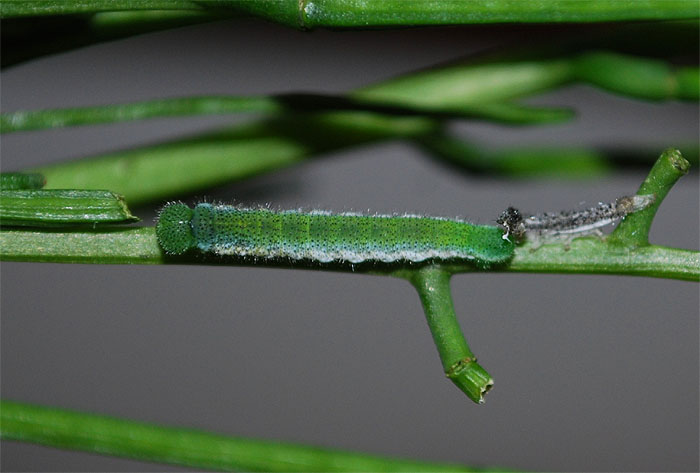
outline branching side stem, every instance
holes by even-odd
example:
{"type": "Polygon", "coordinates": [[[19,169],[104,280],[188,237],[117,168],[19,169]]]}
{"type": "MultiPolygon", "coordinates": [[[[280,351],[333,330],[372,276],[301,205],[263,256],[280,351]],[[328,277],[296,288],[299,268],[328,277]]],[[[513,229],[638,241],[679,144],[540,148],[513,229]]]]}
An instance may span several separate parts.
{"type": "Polygon", "coordinates": [[[429,328],[440,357],[446,376],[473,401],[479,403],[485,402],[483,397],[493,384],[493,379],[477,362],[465,339],[456,317],[450,289],[450,283],[451,273],[438,266],[429,266],[409,272],[409,280],[417,290],[423,306],[429,328]]]}
{"type": "Polygon", "coordinates": [[[659,207],[674,184],[689,171],[690,165],[677,149],[670,148],[663,152],[638,190],[636,195],[646,195],[651,194],[655,196],[655,201],[651,206],[641,211],[627,216],[608,239],[611,244],[623,245],[629,247],[649,246],[648,236],[654,218],[659,207]]]}

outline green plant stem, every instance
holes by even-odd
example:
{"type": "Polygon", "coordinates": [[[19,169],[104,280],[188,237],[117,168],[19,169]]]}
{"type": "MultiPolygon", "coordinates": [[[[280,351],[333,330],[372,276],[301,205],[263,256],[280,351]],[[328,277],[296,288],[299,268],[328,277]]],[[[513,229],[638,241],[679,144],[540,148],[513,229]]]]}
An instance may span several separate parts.
{"type": "Polygon", "coordinates": [[[438,266],[427,266],[417,270],[409,272],[409,280],[418,292],[434,342],[437,348],[446,376],[474,402],[483,403],[485,394],[489,391],[493,384],[493,379],[477,362],[465,339],[456,317],[450,290],[450,280],[451,274],[438,266]]]}
{"type": "Polygon", "coordinates": [[[101,42],[114,40],[146,33],[211,21],[219,20],[227,16],[222,13],[202,11],[173,10],[169,11],[153,10],[133,10],[98,13],[91,16],[82,15],[36,16],[5,19],[2,26],[2,53],[0,63],[3,68],[41,56],[57,53],[101,42]]]}
{"type": "Polygon", "coordinates": [[[105,455],[111,455],[146,461],[167,463],[203,469],[230,471],[259,471],[282,472],[294,471],[333,472],[354,472],[365,471],[388,472],[410,471],[421,472],[463,472],[486,471],[457,465],[386,458],[343,451],[270,441],[227,436],[191,429],[167,427],[98,415],[3,400],[0,404],[0,434],[3,440],[13,440],[105,455]]]}
{"type": "Polygon", "coordinates": [[[689,171],[690,165],[677,149],[670,148],[664,151],[654,165],[651,171],[638,190],[636,195],[655,195],[655,202],[646,209],[627,216],[614,231],[609,239],[609,243],[627,246],[645,246],[649,245],[648,235],[655,215],[662,202],[674,184],[689,171]]]}
{"type": "Polygon", "coordinates": [[[4,133],[97,124],[114,123],[152,118],[252,112],[277,113],[284,111],[283,105],[271,97],[202,96],[141,101],[127,104],[119,104],[100,106],[10,112],[0,115],[0,131],[4,133]]]}
{"type": "Polygon", "coordinates": [[[389,115],[414,115],[445,119],[454,118],[486,120],[498,123],[523,124],[557,123],[571,118],[574,113],[567,109],[523,106],[515,104],[449,105],[432,106],[428,104],[419,105],[385,104],[375,98],[367,99],[315,94],[288,94],[275,96],[244,97],[234,96],[209,96],[172,98],[113,105],[11,112],[0,115],[0,132],[5,133],[139,120],[153,118],[254,112],[276,114],[288,112],[349,111],[371,112],[389,115]]]}
{"type": "Polygon", "coordinates": [[[167,262],[157,242],[154,227],[129,227],[87,230],[75,229],[8,229],[7,227],[0,230],[0,260],[9,261],[67,263],[124,264],[159,264],[167,262]]]}
{"type": "MultiPolygon", "coordinates": [[[[0,260],[5,261],[116,264],[226,264],[260,266],[266,263],[222,258],[214,262],[202,259],[181,257],[165,257],[157,243],[154,227],[127,227],[115,229],[99,229],[95,231],[4,229],[0,232],[0,260]]],[[[527,244],[516,248],[513,259],[506,265],[486,269],[495,272],[524,272],[632,275],[694,281],[700,280],[700,252],[653,245],[633,249],[610,244],[596,237],[574,239],[567,250],[562,244],[544,245],[536,249],[527,244]]],[[[368,272],[398,275],[402,277],[411,277],[407,270],[381,266],[365,268],[348,265],[334,265],[330,269],[357,273],[368,272]]],[[[484,271],[468,264],[451,264],[442,267],[452,273],[484,271]]],[[[302,262],[289,261],[273,265],[291,268],[308,269],[309,265],[302,262]]]]}
{"type": "Polygon", "coordinates": [[[296,28],[392,26],[518,22],[586,22],[694,18],[698,18],[697,3],[693,0],[544,0],[531,0],[524,2],[517,0],[443,0],[439,2],[414,2],[408,3],[404,0],[365,1],[361,0],[233,0],[203,1],[189,0],[84,0],[80,1],[58,0],[4,0],[0,6],[0,14],[3,18],[32,15],[64,14],[137,9],[178,10],[205,10],[214,8],[231,9],[238,12],[255,15],[296,28]]]}
{"type": "MultiPolygon", "coordinates": [[[[517,248],[514,257],[507,266],[496,269],[496,271],[523,272],[593,274],[609,274],[663,278],[692,281],[700,281],[700,251],[672,248],[654,245],[632,249],[611,244],[596,237],[574,239],[567,248],[561,244],[545,245],[535,249],[529,244],[517,248]]],[[[461,272],[462,267],[456,270],[461,272]]]]}

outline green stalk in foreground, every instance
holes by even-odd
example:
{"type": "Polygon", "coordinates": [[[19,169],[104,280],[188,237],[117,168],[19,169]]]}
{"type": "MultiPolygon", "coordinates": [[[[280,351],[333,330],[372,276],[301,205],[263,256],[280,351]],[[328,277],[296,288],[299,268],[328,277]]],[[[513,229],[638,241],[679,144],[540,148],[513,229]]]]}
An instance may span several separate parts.
{"type": "Polygon", "coordinates": [[[444,0],[436,2],[393,0],[222,0],[205,2],[194,0],[100,0],[4,0],[0,5],[0,17],[5,18],[24,16],[79,13],[94,13],[104,11],[131,10],[185,10],[235,12],[257,16],[295,28],[332,27],[353,27],[468,24],[515,22],[586,22],[698,18],[697,2],[693,0],[502,0],[444,0]]]}
{"type": "Polygon", "coordinates": [[[455,465],[385,458],[349,452],[269,441],[226,436],[190,429],[167,427],[97,415],[3,400],[0,404],[0,434],[3,440],[13,440],[55,447],[123,457],[138,460],[167,463],[203,469],[284,472],[304,471],[315,472],[456,472],[503,471],[492,469],[484,470],[455,465]]]}

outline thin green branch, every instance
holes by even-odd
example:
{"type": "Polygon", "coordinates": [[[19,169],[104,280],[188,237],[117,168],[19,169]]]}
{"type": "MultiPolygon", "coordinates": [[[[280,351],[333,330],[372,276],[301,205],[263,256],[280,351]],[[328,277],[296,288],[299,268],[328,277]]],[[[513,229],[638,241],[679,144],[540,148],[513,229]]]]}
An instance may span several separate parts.
{"type": "MultiPolygon", "coordinates": [[[[80,14],[93,13],[105,11],[152,10],[201,10],[206,8],[206,2],[194,0],[67,0],[3,0],[0,4],[0,18],[9,18],[25,16],[54,15],[80,14]]],[[[217,3],[209,1],[210,4],[217,3]]]]}
{"type": "Polygon", "coordinates": [[[427,321],[441,360],[445,374],[448,378],[474,402],[483,403],[485,394],[489,391],[493,384],[493,379],[477,362],[465,339],[456,317],[450,290],[450,280],[451,274],[438,266],[428,266],[411,272],[409,280],[417,290],[423,306],[427,321]]]}
{"type": "MultiPolygon", "coordinates": [[[[663,278],[692,281],[700,281],[700,251],[681,249],[652,245],[636,248],[631,248],[615,245],[597,237],[575,239],[567,246],[560,244],[543,245],[536,249],[531,243],[516,248],[513,259],[505,266],[494,271],[554,273],[594,274],[609,274],[663,278]]],[[[452,268],[456,272],[466,272],[464,267],[452,268]]]]}
{"type": "Polygon", "coordinates": [[[0,16],[4,18],[31,15],[47,15],[142,9],[171,10],[175,9],[190,10],[227,9],[258,16],[296,28],[393,26],[519,22],[588,22],[695,18],[699,17],[695,0],[559,0],[474,0],[466,2],[462,0],[443,0],[439,2],[432,2],[397,0],[295,0],[189,0],[83,0],[79,1],[61,0],[4,0],[0,6],[0,16]]]}
{"type": "MultiPolygon", "coordinates": [[[[158,246],[154,227],[130,227],[115,229],[98,229],[93,231],[4,229],[0,232],[0,261],[118,264],[226,264],[259,266],[265,263],[234,259],[207,260],[200,258],[166,257],[158,246]]],[[[536,249],[527,244],[516,247],[513,259],[506,265],[490,268],[485,271],[504,272],[524,272],[631,275],[694,281],[700,281],[700,252],[653,245],[632,249],[610,244],[596,237],[574,239],[568,249],[562,244],[544,245],[536,249]]],[[[351,265],[329,265],[328,269],[358,273],[367,272],[393,274],[402,277],[410,277],[410,270],[398,269],[379,265],[371,267],[359,267],[351,265]]],[[[442,266],[452,273],[484,271],[468,264],[453,264],[442,266]]],[[[301,261],[289,261],[273,265],[290,268],[309,269],[309,265],[301,261]]]]}
{"type": "Polygon", "coordinates": [[[153,118],[259,112],[257,113],[279,114],[287,112],[352,111],[381,113],[388,115],[414,115],[445,119],[454,118],[484,120],[509,124],[527,124],[558,123],[569,119],[574,115],[571,110],[558,108],[525,106],[517,104],[448,105],[386,104],[375,98],[367,99],[315,94],[287,94],[274,96],[210,96],[171,98],[112,105],[10,112],[0,115],[0,133],[7,133],[76,126],[123,122],[153,118]]]}
{"type": "Polygon", "coordinates": [[[638,190],[636,195],[655,195],[655,202],[649,207],[626,217],[609,238],[609,243],[627,246],[644,246],[649,245],[648,235],[655,215],[662,202],[674,184],[689,171],[690,164],[681,154],[679,150],[671,148],[663,152],[638,190]]]}
{"type": "Polygon", "coordinates": [[[117,264],[161,264],[167,262],[156,240],[155,227],[131,227],[87,230],[83,229],[12,229],[6,227],[0,230],[0,260],[6,261],[68,263],[117,264]]]}
{"type": "Polygon", "coordinates": [[[267,113],[279,113],[285,110],[283,105],[271,97],[205,96],[152,100],[114,105],[9,112],[0,115],[0,132],[5,133],[98,124],[123,122],[153,118],[254,112],[267,113]]]}
{"type": "Polygon", "coordinates": [[[458,465],[395,459],[315,447],[221,435],[198,430],[162,426],[92,414],[3,400],[0,404],[0,434],[3,440],[12,440],[104,455],[111,455],[139,460],[226,471],[259,471],[282,472],[301,471],[326,472],[356,472],[365,471],[388,472],[459,472],[498,471],[494,469],[484,470],[458,465]]]}
{"type": "Polygon", "coordinates": [[[13,18],[2,20],[2,54],[0,58],[0,64],[3,68],[42,56],[53,54],[101,42],[110,41],[151,32],[218,20],[226,17],[224,13],[201,11],[173,10],[169,11],[155,10],[134,10],[97,13],[91,16],[81,15],[69,15],[13,18]]]}

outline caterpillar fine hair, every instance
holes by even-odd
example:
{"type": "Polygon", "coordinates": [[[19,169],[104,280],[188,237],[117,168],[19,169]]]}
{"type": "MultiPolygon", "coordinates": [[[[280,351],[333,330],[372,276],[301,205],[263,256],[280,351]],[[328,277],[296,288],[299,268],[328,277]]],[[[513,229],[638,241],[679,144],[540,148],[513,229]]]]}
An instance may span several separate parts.
{"type": "Polygon", "coordinates": [[[193,250],[205,253],[272,259],[287,258],[294,260],[308,260],[321,263],[338,262],[358,263],[371,262],[419,262],[429,260],[468,260],[482,266],[504,262],[512,256],[514,249],[513,243],[503,238],[503,230],[498,226],[475,225],[461,220],[411,215],[366,215],[351,213],[336,214],[317,210],[306,212],[295,210],[274,211],[266,208],[248,208],[231,205],[200,203],[193,208],[181,203],[170,203],[161,210],[156,228],[158,240],[163,250],[168,254],[177,255],[193,250]]]}
{"type": "Polygon", "coordinates": [[[497,222],[505,228],[504,239],[513,236],[514,240],[519,240],[524,236],[550,238],[579,236],[599,232],[600,227],[610,224],[630,214],[644,209],[650,206],[654,201],[654,195],[636,195],[620,197],[613,203],[599,203],[597,206],[581,210],[566,211],[555,214],[548,213],[532,215],[522,215],[519,210],[510,207],[501,214],[497,222]]]}

